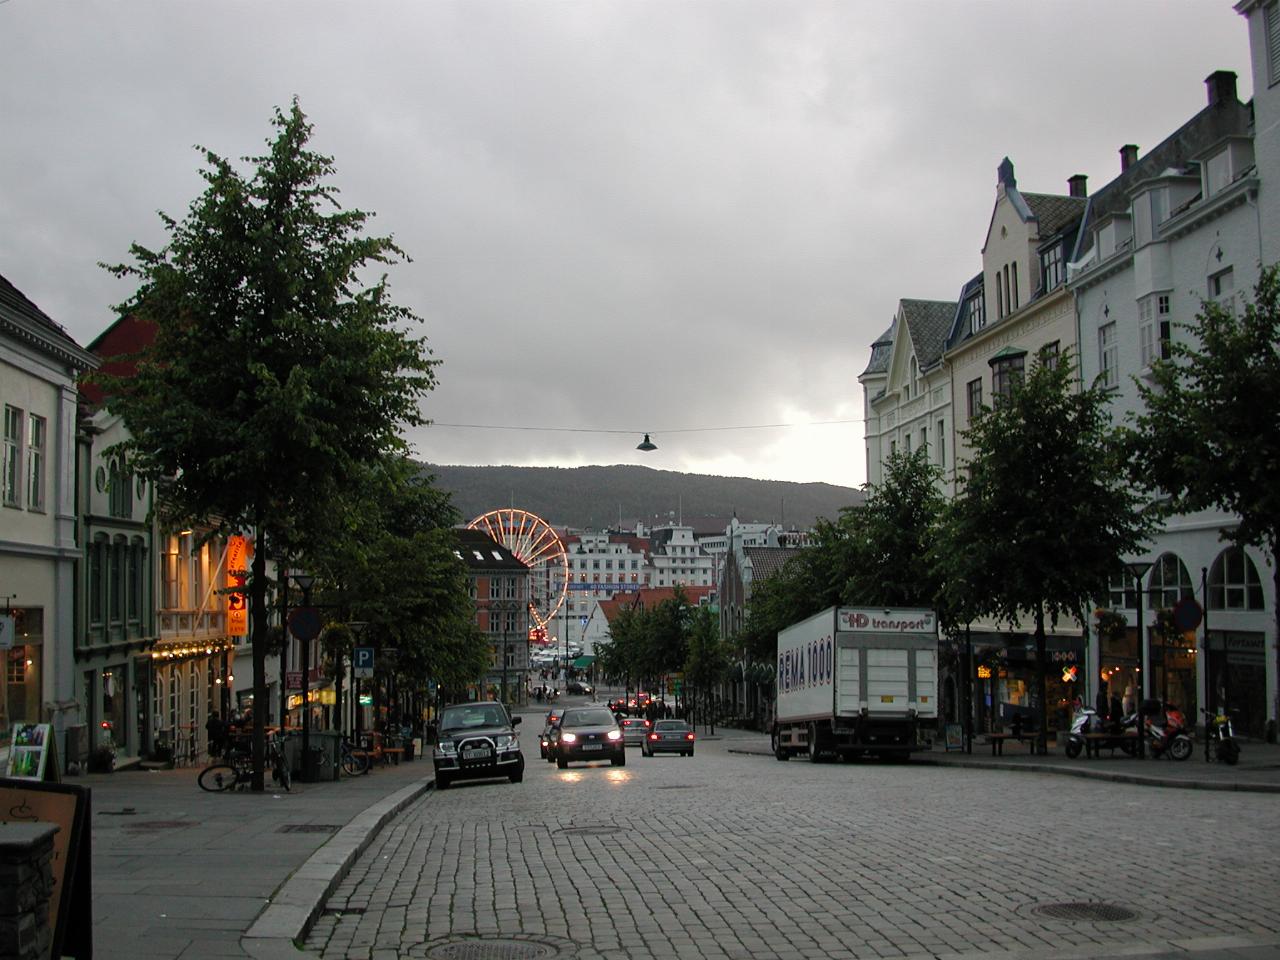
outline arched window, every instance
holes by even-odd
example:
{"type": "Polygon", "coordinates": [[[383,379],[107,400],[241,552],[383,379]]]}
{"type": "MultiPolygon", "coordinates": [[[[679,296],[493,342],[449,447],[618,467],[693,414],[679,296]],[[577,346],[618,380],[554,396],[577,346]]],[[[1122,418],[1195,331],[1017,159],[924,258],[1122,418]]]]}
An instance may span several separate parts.
{"type": "Polygon", "coordinates": [[[1190,577],[1185,565],[1174,553],[1165,553],[1157,560],[1149,573],[1147,597],[1152,609],[1170,609],[1183,599],[1192,598],[1194,593],[1190,577]]]}
{"type": "Polygon", "coordinates": [[[1220,610],[1263,610],[1263,597],[1262,586],[1256,566],[1244,550],[1238,547],[1225,549],[1215,560],[1209,574],[1209,608],[1220,610]]]}

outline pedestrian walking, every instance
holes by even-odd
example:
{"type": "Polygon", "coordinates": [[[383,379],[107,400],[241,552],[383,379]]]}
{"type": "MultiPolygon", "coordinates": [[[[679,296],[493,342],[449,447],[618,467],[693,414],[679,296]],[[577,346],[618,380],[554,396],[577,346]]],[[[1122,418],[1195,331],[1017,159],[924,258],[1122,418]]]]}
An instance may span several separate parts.
{"type": "Polygon", "coordinates": [[[208,744],[208,750],[210,758],[217,758],[222,756],[225,750],[227,735],[227,728],[216,709],[211,713],[206,722],[206,729],[208,744]]]}

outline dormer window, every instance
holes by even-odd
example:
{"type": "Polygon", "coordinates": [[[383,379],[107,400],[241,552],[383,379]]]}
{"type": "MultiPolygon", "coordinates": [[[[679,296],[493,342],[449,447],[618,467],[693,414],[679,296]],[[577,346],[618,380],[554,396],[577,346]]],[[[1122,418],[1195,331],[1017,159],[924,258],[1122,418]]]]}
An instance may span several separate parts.
{"type": "Polygon", "coordinates": [[[985,314],[984,291],[980,289],[966,300],[971,334],[974,334],[985,327],[985,314]]]}
{"type": "Polygon", "coordinates": [[[1047,293],[1057,288],[1062,282],[1064,277],[1062,249],[1061,245],[1057,243],[1040,253],[1041,286],[1043,291],[1047,293]]]}

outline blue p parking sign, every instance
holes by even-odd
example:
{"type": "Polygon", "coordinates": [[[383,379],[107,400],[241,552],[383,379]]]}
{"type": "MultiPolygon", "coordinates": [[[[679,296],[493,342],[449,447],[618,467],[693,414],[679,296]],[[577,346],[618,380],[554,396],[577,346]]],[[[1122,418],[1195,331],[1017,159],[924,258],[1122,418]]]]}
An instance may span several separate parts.
{"type": "Polygon", "coordinates": [[[353,655],[353,675],[357,678],[372,678],[374,674],[374,647],[355,647],[353,655]]]}

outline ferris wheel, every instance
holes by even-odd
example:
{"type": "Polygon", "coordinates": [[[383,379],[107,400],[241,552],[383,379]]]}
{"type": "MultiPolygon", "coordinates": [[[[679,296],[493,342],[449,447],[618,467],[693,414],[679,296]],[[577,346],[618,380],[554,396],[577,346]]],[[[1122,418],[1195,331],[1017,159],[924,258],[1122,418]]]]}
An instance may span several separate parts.
{"type": "Polygon", "coordinates": [[[568,588],[568,562],[563,542],[547,522],[531,512],[513,508],[491,510],[470,521],[467,526],[484,532],[497,542],[501,543],[530,568],[530,592],[529,613],[534,626],[542,629],[552,620],[563,605],[568,588]]]}

